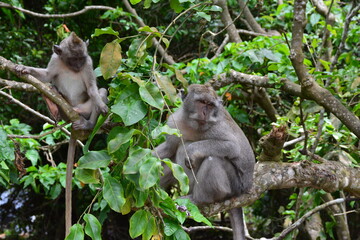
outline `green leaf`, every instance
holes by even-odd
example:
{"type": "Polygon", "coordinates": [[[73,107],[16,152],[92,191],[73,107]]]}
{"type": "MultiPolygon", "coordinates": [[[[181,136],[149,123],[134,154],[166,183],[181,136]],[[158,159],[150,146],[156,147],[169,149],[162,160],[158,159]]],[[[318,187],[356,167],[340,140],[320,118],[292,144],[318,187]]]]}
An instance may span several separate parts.
{"type": "Polygon", "coordinates": [[[170,135],[177,135],[175,136],[180,137],[181,135],[179,130],[174,128],[171,128],[167,125],[163,125],[165,126],[157,126],[151,133],[151,135],[152,139],[156,139],[160,137],[160,136],[165,134],[170,135]]]}
{"type": "Polygon", "coordinates": [[[329,72],[330,70],[330,62],[320,59],[319,59],[321,63],[325,69],[325,70],[329,72]]]}
{"type": "Polygon", "coordinates": [[[107,167],[110,162],[111,159],[107,152],[103,151],[92,151],[88,152],[79,159],[77,168],[82,169],[92,169],[94,170],[99,168],[103,168],[107,167]]]}
{"type": "Polygon", "coordinates": [[[173,162],[168,159],[163,159],[162,161],[170,168],[174,176],[178,181],[180,186],[181,193],[182,195],[186,195],[188,193],[189,189],[189,179],[187,175],[181,166],[173,162]]]}
{"type": "Polygon", "coordinates": [[[157,233],[157,229],[156,222],[154,216],[149,213],[148,216],[147,224],[146,224],[142,239],[144,240],[148,240],[154,235],[157,233]]]}
{"type": "Polygon", "coordinates": [[[130,151],[128,159],[125,161],[123,169],[123,173],[126,174],[135,174],[139,172],[141,164],[142,164],[144,159],[146,159],[145,157],[149,155],[151,152],[151,150],[138,147],[134,147],[136,148],[131,148],[130,151]]]}
{"type": "Polygon", "coordinates": [[[140,175],[139,184],[142,189],[147,189],[151,187],[156,184],[157,181],[159,181],[160,171],[161,163],[160,165],[160,160],[154,157],[150,157],[144,161],[141,166],[139,171],[140,175]]]}
{"type": "Polygon", "coordinates": [[[100,223],[96,217],[91,214],[85,214],[84,217],[85,223],[86,221],[85,229],[85,233],[89,236],[94,240],[101,240],[101,234],[102,228],[100,223]]]}
{"type": "Polygon", "coordinates": [[[120,128],[117,128],[118,133],[116,135],[116,137],[115,137],[109,141],[108,145],[108,149],[109,153],[113,153],[117,151],[122,145],[130,141],[133,136],[133,135],[142,133],[139,130],[135,129],[131,129],[119,127],[120,128]]]}
{"type": "Polygon", "coordinates": [[[90,36],[92,37],[96,37],[104,34],[108,34],[116,36],[120,35],[118,34],[120,33],[114,30],[110,27],[105,27],[107,28],[95,29],[95,33],[90,36]]]}
{"type": "Polygon", "coordinates": [[[181,5],[179,1],[180,0],[170,0],[170,7],[177,13],[179,13],[184,9],[181,5]]]}
{"type": "Polygon", "coordinates": [[[81,224],[75,224],[70,228],[70,232],[69,235],[64,239],[67,240],[83,240],[84,238],[84,233],[83,228],[81,224]]]}
{"type": "Polygon", "coordinates": [[[133,196],[135,199],[135,206],[136,208],[140,208],[144,206],[145,203],[148,198],[149,192],[148,190],[142,190],[140,191],[136,189],[133,192],[133,196]]]}
{"type": "Polygon", "coordinates": [[[145,0],[144,3],[144,8],[147,9],[151,7],[152,0],[145,0]]]}
{"type": "Polygon", "coordinates": [[[312,26],[316,25],[319,21],[321,17],[321,15],[317,13],[313,13],[310,17],[310,22],[312,26]]]}
{"type": "Polygon", "coordinates": [[[261,64],[263,64],[264,60],[264,56],[261,56],[258,51],[255,50],[255,49],[251,49],[243,53],[244,56],[248,56],[250,58],[251,62],[255,63],[257,62],[261,64]]]}
{"type": "Polygon", "coordinates": [[[81,182],[87,184],[96,184],[100,182],[99,179],[98,170],[85,169],[81,169],[77,168],[75,170],[75,178],[79,180],[81,182]]]}
{"type": "Polygon", "coordinates": [[[32,165],[32,166],[36,166],[37,163],[39,159],[39,154],[36,150],[32,149],[28,150],[27,149],[25,156],[25,157],[31,161],[32,165]]]}
{"type": "Polygon", "coordinates": [[[112,176],[107,176],[104,181],[103,192],[103,196],[105,200],[106,200],[110,207],[112,209],[117,212],[121,212],[121,209],[125,203],[124,192],[123,188],[120,182],[114,178],[110,177],[112,176]]]}
{"type": "Polygon", "coordinates": [[[207,14],[204,12],[196,12],[196,14],[194,15],[196,15],[203,18],[209,22],[211,21],[211,16],[207,14]]]}
{"type": "Polygon", "coordinates": [[[4,128],[0,128],[0,150],[1,148],[0,155],[0,159],[3,160],[14,160],[15,158],[14,152],[14,148],[10,146],[9,142],[7,140],[7,135],[5,131],[5,130],[2,129],[4,128]]]}
{"type": "Polygon", "coordinates": [[[133,5],[135,5],[139,3],[140,2],[142,1],[140,0],[130,0],[130,3],[133,5]]]}
{"type": "Polygon", "coordinates": [[[268,59],[274,62],[280,62],[281,60],[282,55],[278,53],[274,53],[274,52],[268,49],[263,48],[263,49],[260,50],[263,56],[264,56],[268,59]]]}
{"type": "Polygon", "coordinates": [[[154,72],[154,77],[155,75],[156,80],[160,87],[165,93],[168,97],[173,104],[175,102],[177,98],[177,94],[176,90],[171,81],[169,77],[162,75],[158,72],[154,72]]]}
{"type": "Polygon", "coordinates": [[[177,240],[190,240],[190,238],[186,232],[181,228],[177,230],[174,234],[174,239],[177,240]]]}
{"type": "Polygon", "coordinates": [[[52,199],[56,199],[60,194],[62,189],[61,184],[57,183],[58,184],[53,185],[50,190],[50,198],[52,199]]]}
{"type": "Polygon", "coordinates": [[[138,210],[131,216],[130,221],[130,226],[129,231],[131,238],[135,238],[143,234],[147,227],[147,225],[149,222],[150,217],[152,217],[152,216],[148,211],[142,210],[138,210]]]}
{"type": "Polygon", "coordinates": [[[122,58],[121,53],[121,47],[117,40],[115,40],[111,42],[106,44],[101,53],[100,58],[100,68],[104,79],[108,79],[115,75],[121,63],[122,58]]]}
{"type": "Polygon", "coordinates": [[[150,105],[161,110],[162,109],[164,105],[164,101],[159,89],[158,88],[158,87],[153,84],[149,82],[147,82],[144,86],[140,86],[139,91],[141,97],[143,101],[147,102],[150,105]]]}
{"type": "Polygon", "coordinates": [[[176,201],[175,201],[178,205],[185,206],[186,208],[190,213],[190,217],[194,219],[195,221],[200,223],[200,222],[204,223],[209,226],[212,226],[211,222],[201,214],[201,213],[197,206],[194,204],[188,199],[184,198],[179,198],[181,199],[176,199],[176,201]]]}
{"type": "Polygon", "coordinates": [[[116,114],[120,116],[126,126],[134,124],[144,118],[147,112],[147,108],[140,96],[139,93],[137,84],[131,84],[124,89],[120,94],[115,104],[111,107],[111,111],[116,114]]]}
{"type": "Polygon", "coordinates": [[[162,42],[165,44],[166,48],[168,48],[170,44],[169,40],[167,38],[163,37],[162,39],[161,37],[162,42]]]}
{"type": "Polygon", "coordinates": [[[104,116],[100,114],[98,118],[98,120],[95,126],[92,131],[92,132],[89,136],[87,141],[84,147],[83,148],[83,152],[84,154],[88,152],[89,151],[89,147],[94,137],[98,132],[98,131],[106,120],[107,120],[110,114],[110,112],[107,112],[109,113],[105,116],[104,116]]]}
{"type": "Polygon", "coordinates": [[[174,220],[168,218],[164,218],[164,222],[165,224],[164,229],[164,233],[166,236],[170,236],[174,234],[177,230],[181,229],[181,227],[179,223],[174,221],[174,220]]]}

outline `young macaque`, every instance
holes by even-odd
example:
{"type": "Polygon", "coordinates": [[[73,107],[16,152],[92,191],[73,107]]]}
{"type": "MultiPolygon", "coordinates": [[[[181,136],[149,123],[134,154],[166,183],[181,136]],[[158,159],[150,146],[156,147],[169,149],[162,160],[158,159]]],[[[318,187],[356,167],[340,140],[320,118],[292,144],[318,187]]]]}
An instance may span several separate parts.
{"type": "Polygon", "coordinates": [[[53,45],[53,53],[49,62],[47,68],[38,68],[20,65],[17,66],[17,71],[23,74],[30,74],[41,81],[47,83],[51,83],[55,88],[81,116],[81,119],[73,123],[73,128],[77,130],[91,130],[94,126],[100,113],[105,115],[108,111],[107,102],[107,90],[103,88],[97,89],[96,78],[93,69],[92,58],[88,55],[87,48],[88,42],[85,42],[73,32],[58,45],[53,45]]]}
{"type": "MultiPolygon", "coordinates": [[[[100,113],[105,115],[108,111],[107,102],[107,90],[103,88],[97,89],[96,78],[93,69],[92,58],[88,55],[87,48],[88,42],[85,42],[73,32],[58,45],[53,45],[53,53],[46,69],[44,68],[37,68],[20,65],[17,66],[17,71],[23,74],[30,74],[41,81],[46,83],[50,83],[80,115],[80,120],[74,122],[72,126],[74,130],[92,130],[100,113]]],[[[67,159],[66,184],[66,188],[65,199],[66,197],[65,228],[66,236],[69,234],[72,223],[71,216],[72,212],[71,208],[72,196],[71,190],[72,186],[72,174],[76,144],[76,139],[72,134],[70,138],[67,159]]],[[[47,103],[52,115],[57,115],[58,110],[62,116],[57,106],[46,98],[47,103]]],[[[64,115],[62,118],[66,118],[64,115]]]]}
{"type": "MultiPolygon", "coordinates": [[[[187,95],[184,99],[183,105],[168,118],[168,125],[173,128],[178,128],[182,136],[184,145],[179,137],[172,135],[167,136],[166,141],[160,145],[155,150],[154,155],[162,158],[169,158],[183,167],[190,180],[190,194],[188,197],[196,204],[200,205],[223,201],[232,197],[238,196],[249,191],[252,187],[255,159],[253,151],[245,135],[223,106],[221,101],[212,87],[205,85],[194,85],[189,86],[187,95]]],[[[245,235],[242,210],[241,208],[235,208],[230,211],[230,218],[233,229],[233,236],[235,240],[245,240],[245,235]]],[[[164,174],[159,183],[165,188],[174,183],[175,181],[169,169],[165,168],[164,174]]]]}

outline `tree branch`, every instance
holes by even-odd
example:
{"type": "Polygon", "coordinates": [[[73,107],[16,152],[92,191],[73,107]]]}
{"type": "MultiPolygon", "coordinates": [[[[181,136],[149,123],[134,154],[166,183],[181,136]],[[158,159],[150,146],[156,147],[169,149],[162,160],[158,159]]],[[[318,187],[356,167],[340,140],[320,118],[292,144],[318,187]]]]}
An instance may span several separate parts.
{"type": "Polygon", "coordinates": [[[29,15],[42,18],[65,18],[77,16],[83,14],[88,11],[91,10],[114,10],[114,8],[106,6],[98,5],[85,6],[83,9],[72,13],[62,14],[43,14],[35,12],[8,4],[3,2],[0,2],[0,7],[8,8],[17,10],[29,15]]]}
{"type": "Polygon", "coordinates": [[[61,126],[57,125],[57,123],[48,117],[34,110],[28,106],[26,105],[14,98],[10,95],[0,90],[0,95],[2,95],[8,98],[13,102],[26,110],[44,120],[44,121],[56,126],[56,128],[60,127],[60,128],[63,132],[69,136],[70,136],[70,132],[68,130],[61,126]]]}
{"type": "Polygon", "coordinates": [[[224,25],[226,26],[227,32],[229,34],[230,40],[231,42],[235,42],[237,43],[242,42],[242,41],[239,35],[232,19],[230,15],[226,0],[214,0],[213,2],[224,10],[222,11],[221,15],[221,18],[224,25]]]}
{"type": "Polygon", "coordinates": [[[0,78],[0,85],[5,86],[4,88],[14,89],[16,90],[30,92],[37,92],[38,90],[30,84],[23,83],[15,81],[8,80],[0,78]]]}
{"type": "MultiPolygon", "coordinates": [[[[212,86],[216,89],[226,86],[233,83],[238,83],[242,84],[268,88],[276,88],[275,84],[269,84],[269,78],[265,76],[251,75],[235,71],[231,69],[229,73],[224,73],[214,76],[210,82],[212,86]]],[[[287,79],[282,79],[283,84],[280,89],[292,95],[300,97],[305,97],[301,92],[301,86],[287,79]]]]}
{"type": "Polygon", "coordinates": [[[332,112],[343,124],[359,138],[360,138],[360,120],[326,89],[320,86],[308,72],[304,64],[303,65],[304,55],[302,49],[302,42],[305,24],[306,22],[306,0],[296,0],[294,7],[294,15],[292,35],[293,37],[291,43],[290,58],[301,85],[301,91],[305,98],[313,100],[323,107],[328,111],[332,112]]]}
{"type": "Polygon", "coordinates": [[[238,0],[238,3],[240,7],[241,11],[243,11],[246,21],[248,22],[251,27],[250,31],[251,30],[252,30],[258,33],[266,34],[266,32],[256,21],[249,9],[246,3],[242,0],[238,0]]]}
{"type": "Polygon", "coordinates": [[[203,213],[207,216],[212,216],[220,212],[229,210],[236,207],[240,207],[250,205],[260,198],[263,193],[268,190],[298,187],[311,187],[317,189],[322,189],[328,192],[333,192],[339,190],[344,190],[358,197],[360,196],[360,173],[359,169],[348,167],[339,162],[331,161],[326,161],[320,164],[308,161],[304,161],[302,162],[289,163],[277,162],[258,162],[255,166],[254,180],[253,187],[248,194],[245,194],[239,197],[224,201],[224,202],[207,205],[201,208],[203,213]]]}
{"type": "Polygon", "coordinates": [[[19,77],[20,78],[26,81],[32,85],[39,91],[60,107],[63,111],[65,115],[69,118],[71,122],[73,122],[77,121],[80,117],[79,115],[65,99],[58,93],[53,91],[45,84],[31,75],[27,74],[19,74],[15,69],[17,65],[8,60],[1,56],[0,57],[0,70],[7,70],[13,73],[19,77]]]}
{"type": "Polygon", "coordinates": [[[345,45],[345,41],[346,41],[349,29],[349,26],[352,19],[355,15],[360,9],[360,4],[356,3],[358,1],[354,0],[353,1],[352,7],[351,9],[347,15],[343,29],[341,40],[339,47],[338,47],[335,55],[330,67],[331,70],[334,70],[333,69],[338,62],[338,59],[343,50],[343,49],[345,45]]]}

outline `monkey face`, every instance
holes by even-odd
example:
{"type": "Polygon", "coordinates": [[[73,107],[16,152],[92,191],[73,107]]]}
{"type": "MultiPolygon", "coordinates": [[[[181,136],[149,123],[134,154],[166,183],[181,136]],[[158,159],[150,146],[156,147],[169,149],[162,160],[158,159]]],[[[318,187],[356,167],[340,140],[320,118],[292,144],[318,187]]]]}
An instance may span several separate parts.
{"type": "Polygon", "coordinates": [[[188,113],[189,119],[198,125],[193,127],[197,128],[201,128],[203,130],[208,128],[214,124],[218,121],[219,115],[218,117],[219,110],[222,106],[220,100],[213,89],[210,87],[202,85],[190,85],[188,94],[184,100],[184,110],[188,113]]]}
{"type": "Polygon", "coordinates": [[[86,58],[85,56],[83,57],[70,57],[66,59],[66,63],[69,68],[75,72],[77,72],[81,71],[86,62],[86,58]]]}

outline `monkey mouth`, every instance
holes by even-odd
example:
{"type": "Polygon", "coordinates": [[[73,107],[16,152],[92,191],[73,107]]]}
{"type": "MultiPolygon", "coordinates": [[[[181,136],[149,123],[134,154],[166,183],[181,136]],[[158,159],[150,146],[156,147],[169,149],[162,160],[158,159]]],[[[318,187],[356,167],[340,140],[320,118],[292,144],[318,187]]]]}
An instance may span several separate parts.
{"type": "Polygon", "coordinates": [[[205,120],[199,120],[197,121],[199,125],[204,125],[208,122],[205,120]]]}

